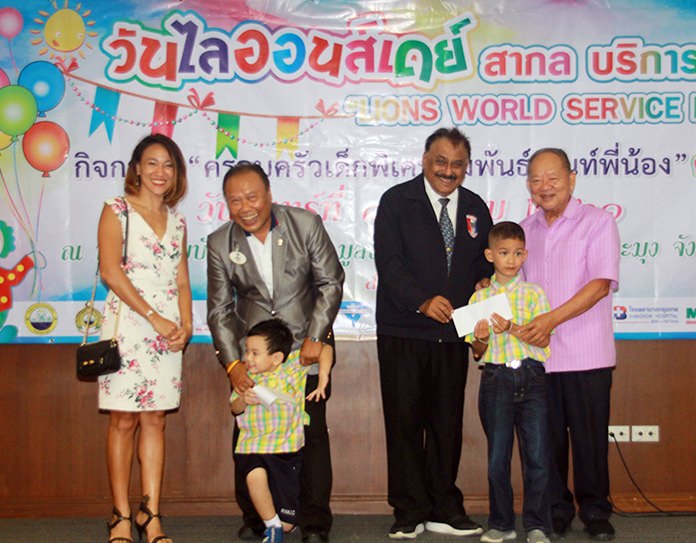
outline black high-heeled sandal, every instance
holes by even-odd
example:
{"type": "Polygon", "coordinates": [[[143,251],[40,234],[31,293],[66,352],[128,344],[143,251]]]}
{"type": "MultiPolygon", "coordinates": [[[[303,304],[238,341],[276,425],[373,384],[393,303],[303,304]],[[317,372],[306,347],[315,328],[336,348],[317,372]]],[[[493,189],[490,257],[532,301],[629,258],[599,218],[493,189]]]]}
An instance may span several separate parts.
{"type": "MultiPolygon", "coordinates": [[[[128,521],[132,523],[132,516],[125,516],[115,507],[113,507],[112,513],[116,518],[109,522],[107,524],[108,535],[111,536],[111,530],[118,525],[121,521],[128,521]]],[[[108,543],[116,543],[118,542],[133,543],[133,540],[131,538],[123,537],[113,537],[108,540],[108,543]]]]}
{"type": "MultiPolygon", "coordinates": [[[[144,533],[147,543],[147,536],[146,529],[149,524],[154,518],[163,519],[162,515],[158,513],[156,514],[151,511],[144,502],[141,502],[138,510],[147,515],[146,521],[141,524],[137,522],[137,518],[136,516],[135,524],[139,537],[139,542],[142,542],[144,533]]],[[[156,536],[150,543],[157,543],[160,541],[167,540],[172,541],[170,537],[166,535],[156,536]]]]}

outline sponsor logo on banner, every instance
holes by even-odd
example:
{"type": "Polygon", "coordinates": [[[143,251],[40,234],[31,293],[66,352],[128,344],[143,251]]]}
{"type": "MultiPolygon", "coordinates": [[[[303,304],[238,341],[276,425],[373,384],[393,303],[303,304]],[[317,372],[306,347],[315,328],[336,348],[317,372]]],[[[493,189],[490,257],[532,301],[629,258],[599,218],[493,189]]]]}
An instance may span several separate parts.
{"type": "Polygon", "coordinates": [[[613,315],[615,320],[623,320],[627,319],[627,307],[618,305],[613,307],[613,315]]]}
{"type": "Polygon", "coordinates": [[[83,309],[77,312],[75,319],[75,324],[77,329],[80,333],[84,333],[89,322],[89,333],[94,334],[100,331],[103,323],[103,315],[99,310],[91,308],[91,302],[88,302],[83,309]]]}
{"type": "Polygon", "coordinates": [[[627,308],[623,306],[614,306],[613,315],[615,320],[626,320],[634,323],[657,324],[677,324],[681,322],[680,312],[680,308],[675,306],[637,306],[629,305],[627,308]]]}
{"type": "Polygon", "coordinates": [[[48,334],[54,330],[58,321],[57,313],[53,307],[46,303],[40,302],[32,305],[25,311],[25,324],[28,329],[35,334],[43,335],[48,334]]]}
{"type": "Polygon", "coordinates": [[[358,301],[343,301],[340,307],[339,314],[343,315],[349,319],[354,326],[359,321],[363,315],[369,314],[371,311],[370,307],[358,301]]]}
{"type": "Polygon", "coordinates": [[[696,307],[686,307],[685,310],[685,323],[688,324],[696,324],[696,307]]]}

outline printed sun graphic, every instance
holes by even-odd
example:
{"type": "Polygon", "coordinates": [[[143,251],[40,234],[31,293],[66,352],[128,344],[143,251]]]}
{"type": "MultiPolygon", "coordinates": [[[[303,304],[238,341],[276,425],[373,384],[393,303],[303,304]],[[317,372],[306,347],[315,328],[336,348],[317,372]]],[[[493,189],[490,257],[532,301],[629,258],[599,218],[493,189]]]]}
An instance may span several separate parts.
{"type": "Polygon", "coordinates": [[[86,10],[81,14],[82,3],[78,3],[74,10],[70,8],[66,0],[60,9],[56,1],[51,2],[56,12],[52,14],[42,10],[38,12],[44,19],[38,17],[33,20],[37,23],[44,26],[43,30],[31,30],[32,34],[44,36],[33,39],[31,43],[37,46],[45,45],[39,52],[40,56],[50,52],[50,59],[56,58],[65,62],[69,60],[74,63],[76,62],[75,53],[84,60],[85,56],[83,48],[94,49],[87,39],[98,36],[96,32],[87,31],[87,27],[95,26],[94,20],[85,22],[85,18],[91,14],[91,10],[86,10]]]}

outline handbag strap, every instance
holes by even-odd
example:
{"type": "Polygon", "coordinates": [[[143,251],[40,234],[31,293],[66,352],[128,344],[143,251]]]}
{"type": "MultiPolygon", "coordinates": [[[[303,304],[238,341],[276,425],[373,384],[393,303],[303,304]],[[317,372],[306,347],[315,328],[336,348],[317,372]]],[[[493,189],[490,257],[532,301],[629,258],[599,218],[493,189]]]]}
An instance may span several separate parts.
{"type": "Polygon", "coordinates": [[[126,218],[125,233],[124,238],[122,255],[121,264],[125,267],[127,260],[127,252],[129,233],[129,220],[130,210],[126,199],[123,196],[122,200],[124,205],[126,209],[126,218]]]}
{"type": "MultiPolygon", "coordinates": [[[[94,309],[94,304],[99,275],[99,261],[97,264],[91,297],[89,304],[89,311],[87,323],[84,334],[82,344],[86,344],[90,326],[91,326],[94,309]]],[[[121,200],[122,200],[126,210],[126,220],[121,265],[125,266],[127,262],[127,252],[129,228],[129,217],[130,213],[127,201],[124,196],[121,200]]],[[[119,306],[117,311],[116,324],[112,338],[116,338],[120,316],[122,302],[119,298],[119,306]]]]}

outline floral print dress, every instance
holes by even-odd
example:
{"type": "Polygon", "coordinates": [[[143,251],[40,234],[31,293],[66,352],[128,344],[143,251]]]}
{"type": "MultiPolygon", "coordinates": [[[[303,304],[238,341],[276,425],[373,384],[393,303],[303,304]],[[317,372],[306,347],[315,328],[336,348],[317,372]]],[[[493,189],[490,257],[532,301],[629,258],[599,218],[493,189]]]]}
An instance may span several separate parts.
{"type": "MultiPolygon", "coordinates": [[[[169,352],[166,340],[156,332],[148,320],[139,315],[110,291],[106,298],[101,339],[113,338],[114,327],[118,323],[117,336],[123,366],[117,373],[99,377],[99,409],[131,412],[174,409],[179,406],[181,391],[182,352],[169,352]]],[[[155,310],[166,318],[180,324],[180,315],[178,303],[177,269],[181,259],[186,222],[181,214],[168,209],[167,228],[161,240],[140,214],[123,198],[115,198],[106,202],[120,219],[123,235],[126,227],[126,213],[129,213],[129,231],[126,263],[124,271],[140,294],[155,310]]]]}

